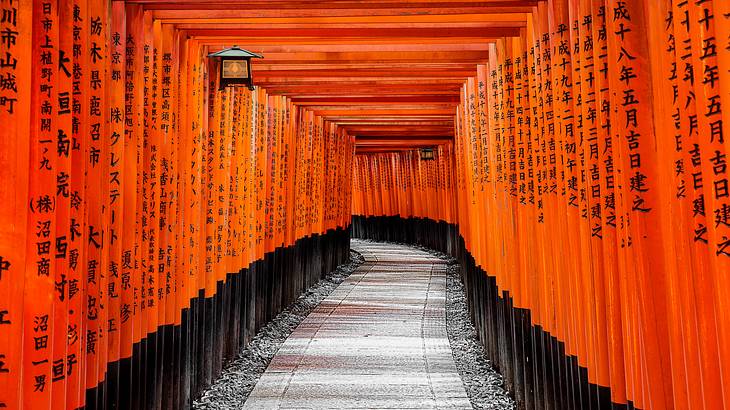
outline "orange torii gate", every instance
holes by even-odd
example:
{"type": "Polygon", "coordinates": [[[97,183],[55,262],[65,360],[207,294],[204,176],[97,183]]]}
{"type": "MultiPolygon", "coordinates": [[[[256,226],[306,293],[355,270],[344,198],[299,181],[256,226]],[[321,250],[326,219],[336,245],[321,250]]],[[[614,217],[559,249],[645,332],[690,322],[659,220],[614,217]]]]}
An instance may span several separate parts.
{"type": "Polygon", "coordinates": [[[183,36],[179,29],[155,19],[140,6],[100,0],[53,2],[14,1],[1,6],[13,12],[12,26],[18,28],[3,59],[2,76],[17,85],[3,91],[3,174],[12,190],[2,190],[4,227],[1,244],[0,310],[4,329],[0,343],[0,402],[3,408],[66,408],[119,406],[127,408],[182,407],[220,372],[222,361],[250,339],[257,329],[313,282],[348,257],[349,185],[353,142],[346,132],[307,109],[294,106],[289,97],[242,89],[218,91],[213,63],[205,59],[210,47],[183,36]],[[293,273],[294,260],[322,255],[299,266],[293,273]]]}
{"type": "Polygon", "coordinates": [[[558,0],[540,3],[533,10],[519,36],[501,39],[490,45],[488,63],[478,65],[476,73],[464,82],[456,118],[455,163],[457,194],[457,211],[453,220],[435,214],[414,214],[409,202],[392,201],[392,193],[412,189],[407,179],[392,187],[389,180],[400,173],[401,152],[357,155],[354,213],[355,231],[360,236],[416,242],[447,251],[456,234],[464,240],[459,254],[471,294],[472,308],[482,339],[520,405],[529,408],[598,408],[611,403],[636,408],[727,409],[729,393],[728,327],[722,317],[728,299],[729,241],[726,122],[722,105],[730,90],[723,82],[728,51],[726,2],[623,1],[558,0]],[[457,232],[439,227],[448,222],[457,232]]]}
{"type": "Polygon", "coordinates": [[[224,360],[248,342],[257,329],[324,273],[346,259],[351,216],[355,236],[417,242],[458,256],[479,335],[521,408],[730,409],[730,326],[722,315],[729,310],[730,200],[727,171],[730,46],[730,3],[723,0],[431,0],[417,1],[174,0],[0,0],[0,174],[5,185],[0,195],[0,408],[184,408],[220,372],[224,360]],[[266,57],[253,65],[258,90],[218,89],[215,64],[206,55],[236,43],[266,57]],[[420,160],[416,148],[435,147],[435,160],[420,160]]]}

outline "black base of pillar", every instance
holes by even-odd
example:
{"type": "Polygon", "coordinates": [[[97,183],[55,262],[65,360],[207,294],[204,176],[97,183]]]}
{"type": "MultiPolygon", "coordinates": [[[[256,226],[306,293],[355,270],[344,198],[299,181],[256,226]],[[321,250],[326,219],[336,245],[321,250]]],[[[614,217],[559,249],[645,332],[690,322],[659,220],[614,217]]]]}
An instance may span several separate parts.
{"type": "Polygon", "coordinates": [[[349,258],[350,227],[327,231],[324,235],[314,235],[298,240],[293,246],[278,248],[238,272],[228,273],[225,281],[218,281],[216,295],[206,298],[203,289],[190,303],[189,307],[180,312],[182,324],[161,326],[133,347],[132,356],[107,364],[107,378],[95,387],[86,391],[86,409],[179,409],[190,408],[194,399],[211,384],[232,357],[250,342],[254,335],[272,318],[289,305],[304,291],[349,258]]]}

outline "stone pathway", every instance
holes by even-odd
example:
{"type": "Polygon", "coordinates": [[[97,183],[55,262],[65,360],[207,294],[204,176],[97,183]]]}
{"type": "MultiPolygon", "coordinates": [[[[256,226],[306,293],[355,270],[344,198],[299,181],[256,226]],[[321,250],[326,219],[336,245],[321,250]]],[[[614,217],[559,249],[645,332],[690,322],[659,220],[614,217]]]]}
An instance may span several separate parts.
{"type": "Polygon", "coordinates": [[[365,262],[341,284],[302,322],[281,347],[243,406],[249,409],[282,408],[292,409],[357,408],[472,408],[454,363],[446,331],[445,308],[446,266],[444,261],[423,251],[404,246],[352,240],[352,248],[363,255],[365,262]]]}

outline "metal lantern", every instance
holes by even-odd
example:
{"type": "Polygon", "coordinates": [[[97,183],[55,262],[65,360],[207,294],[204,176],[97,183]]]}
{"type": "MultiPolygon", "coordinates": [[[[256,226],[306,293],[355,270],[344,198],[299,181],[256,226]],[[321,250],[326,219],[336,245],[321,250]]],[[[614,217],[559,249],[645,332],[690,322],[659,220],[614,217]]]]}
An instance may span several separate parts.
{"type": "Polygon", "coordinates": [[[263,56],[240,48],[234,44],[234,46],[208,55],[208,57],[216,58],[220,58],[219,70],[220,90],[230,86],[247,86],[250,90],[254,89],[250,62],[252,58],[263,58],[263,56]]]}
{"type": "Polygon", "coordinates": [[[421,149],[420,150],[420,159],[423,160],[434,160],[434,152],[433,148],[423,148],[421,149]]]}

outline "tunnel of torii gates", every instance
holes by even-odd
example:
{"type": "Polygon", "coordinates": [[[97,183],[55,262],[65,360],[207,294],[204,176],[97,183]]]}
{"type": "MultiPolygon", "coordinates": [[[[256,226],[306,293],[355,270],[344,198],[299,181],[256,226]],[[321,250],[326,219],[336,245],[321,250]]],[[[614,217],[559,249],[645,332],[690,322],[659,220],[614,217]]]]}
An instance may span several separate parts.
{"type": "Polygon", "coordinates": [[[722,0],[371,0],[200,0],[0,0],[0,409],[187,408],[258,329],[314,282],[348,258],[350,236],[417,243],[452,254],[460,261],[472,316],[487,353],[522,409],[730,409],[730,190],[726,160],[730,144],[730,98],[730,1],[722,0]],[[207,55],[235,44],[266,57],[251,64],[256,89],[218,87],[217,61],[207,55]],[[420,147],[434,147],[434,160],[420,159],[420,147]]]}

